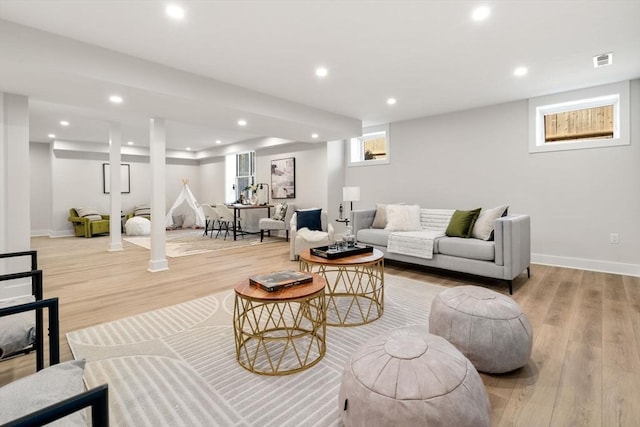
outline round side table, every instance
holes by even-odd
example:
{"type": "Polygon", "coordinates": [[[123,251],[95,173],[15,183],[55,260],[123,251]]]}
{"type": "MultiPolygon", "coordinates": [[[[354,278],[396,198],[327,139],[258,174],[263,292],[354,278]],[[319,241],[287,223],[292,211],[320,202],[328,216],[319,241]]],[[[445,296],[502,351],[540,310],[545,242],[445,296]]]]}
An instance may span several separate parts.
{"type": "Polygon", "coordinates": [[[373,249],[373,252],[332,259],[325,258],[311,254],[310,249],[305,249],[299,255],[300,270],[319,274],[327,281],[327,326],[356,326],[366,324],[376,320],[382,315],[384,307],[384,254],[379,249],[373,249]]]}
{"type": "Polygon", "coordinates": [[[235,287],[234,317],[233,321],[237,360],[240,365],[251,372],[267,375],[285,375],[295,373],[313,366],[323,358],[326,350],[326,314],[325,291],[326,281],[320,275],[314,274],[313,281],[307,284],[298,285],[273,292],[268,292],[258,287],[251,285],[248,278],[241,281],[235,287]]]}

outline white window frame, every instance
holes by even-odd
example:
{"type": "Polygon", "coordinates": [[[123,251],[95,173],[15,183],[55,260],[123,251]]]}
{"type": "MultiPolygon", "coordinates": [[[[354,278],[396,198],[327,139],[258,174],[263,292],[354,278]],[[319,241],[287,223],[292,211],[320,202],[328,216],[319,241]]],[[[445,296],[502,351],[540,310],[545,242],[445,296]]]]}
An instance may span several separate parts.
{"type": "Polygon", "coordinates": [[[630,81],[623,82],[539,97],[529,99],[529,152],[534,153],[619,146],[630,144],[630,107],[629,101],[630,81]],[[606,105],[614,105],[614,133],[613,138],[585,138],[585,139],[545,142],[545,126],[544,119],[545,115],[589,108],[599,107],[606,105]]]}
{"type": "Polygon", "coordinates": [[[390,138],[389,127],[386,123],[385,125],[373,126],[364,128],[361,136],[350,138],[348,146],[348,166],[367,166],[385,164],[390,163],[390,138]],[[363,145],[363,139],[378,134],[385,134],[386,145],[385,149],[386,153],[386,159],[378,159],[364,160],[363,145]],[[354,160],[354,158],[359,159],[363,160],[354,160]]]}

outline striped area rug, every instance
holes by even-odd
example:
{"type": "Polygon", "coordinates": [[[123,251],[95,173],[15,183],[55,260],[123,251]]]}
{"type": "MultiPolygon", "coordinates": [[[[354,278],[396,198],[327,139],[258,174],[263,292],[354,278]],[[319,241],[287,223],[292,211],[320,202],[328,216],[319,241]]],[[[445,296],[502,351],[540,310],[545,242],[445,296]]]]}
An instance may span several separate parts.
{"type": "Polygon", "coordinates": [[[85,329],[68,333],[67,338],[75,359],[86,358],[85,380],[88,387],[109,383],[111,426],[148,426],[340,426],[338,395],[343,368],[354,349],[369,339],[391,329],[412,325],[422,325],[428,331],[428,318],[432,298],[445,288],[386,274],[384,312],[381,318],[367,325],[355,327],[327,327],[327,354],[318,364],[297,374],[275,377],[253,374],[238,365],[236,360],[232,321],[233,305],[233,291],[227,291],[177,305],[85,329]]]}
{"type": "MultiPolygon", "coordinates": [[[[179,229],[177,230],[167,230],[165,245],[166,256],[172,258],[192,255],[249,246],[259,245],[285,241],[282,239],[269,238],[260,243],[260,234],[247,234],[243,237],[239,237],[234,242],[232,233],[225,239],[222,233],[217,239],[215,231],[212,237],[203,235],[203,229],[179,229]]],[[[122,240],[150,250],[151,242],[149,236],[124,236],[122,240]]]]}

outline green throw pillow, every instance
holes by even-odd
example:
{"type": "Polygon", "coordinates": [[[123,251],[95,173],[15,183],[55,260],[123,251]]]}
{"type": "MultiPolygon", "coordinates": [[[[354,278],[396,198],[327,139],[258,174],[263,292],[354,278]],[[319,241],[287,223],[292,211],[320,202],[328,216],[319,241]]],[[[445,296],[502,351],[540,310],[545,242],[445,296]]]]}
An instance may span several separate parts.
{"type": "Polygon", "coordinates": [[[481,208],[479,208],[472,210],[456,210],[452,216],[449,224],[445,232],[446,236],[453,237],[469,238],[473,229],[474,224],[479,215],[481,208]]]}

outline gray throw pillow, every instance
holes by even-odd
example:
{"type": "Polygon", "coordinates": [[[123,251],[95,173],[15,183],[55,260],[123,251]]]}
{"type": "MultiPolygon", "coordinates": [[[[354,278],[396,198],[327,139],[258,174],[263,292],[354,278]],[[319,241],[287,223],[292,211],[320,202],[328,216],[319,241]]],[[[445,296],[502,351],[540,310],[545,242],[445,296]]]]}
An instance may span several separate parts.
{"type": "MultiPolygon", "coordinates": [[[[83,373],[85,364],[85,360],[78,360],[52,366],[26,377],[19,379],[0,388],[0,423],[5,423],[76,395],[85,391],[83,380],[83,373]]],[[[48,424],[52,426],[58,425],[71,426],[77,425],[86,427],[86,418],[85,409],[72,414],[57,422],[48,424]]]]}
{"type": "MultiPolygon", "coordinates": [[[[21,350],[30,345],[35,341],[35,311],[24,312],[8,316],[0,317],[0,359],[16,351],[21,350]]],[[[0,308],[9,307],[36,301],[33,295],[24,296],[0,301],[0,308]]]]}

